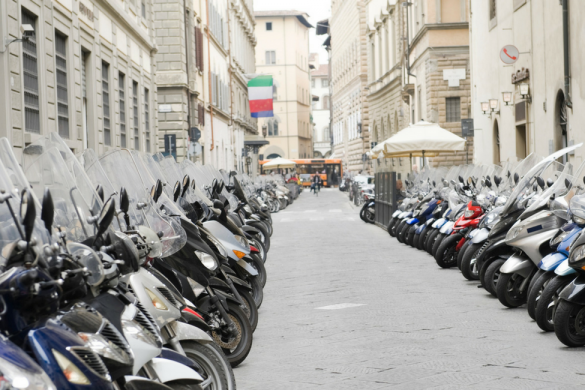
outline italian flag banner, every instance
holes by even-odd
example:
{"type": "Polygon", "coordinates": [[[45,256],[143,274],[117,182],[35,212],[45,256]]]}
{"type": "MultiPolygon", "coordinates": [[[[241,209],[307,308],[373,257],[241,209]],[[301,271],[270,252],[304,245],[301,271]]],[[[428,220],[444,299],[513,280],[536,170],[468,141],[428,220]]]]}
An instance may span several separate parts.
{"type": "Polygon", "coordinates": [[[248,84],[249,101],[251,116],[255,118],[269,117],[273,117],[273,79],[271,75],[262,75],[250,80],[248,84]]]}

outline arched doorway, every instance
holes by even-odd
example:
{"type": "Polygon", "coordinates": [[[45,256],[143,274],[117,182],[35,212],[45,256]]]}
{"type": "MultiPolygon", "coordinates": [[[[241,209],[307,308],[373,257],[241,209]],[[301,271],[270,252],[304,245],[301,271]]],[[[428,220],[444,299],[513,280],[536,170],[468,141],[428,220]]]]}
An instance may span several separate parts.
{"type": "Polygon", "coordinates": [[[493,163],[499,165],[501,161],[500,146],[500,138],[498,121],[496,120],[495,119],[493,126],[493,163]]]}
{"type": "MultiPolygon", "coordinates": [[[[560,150],[568,146],[567,119],[567,108],[564,94],[562,90],[559,90],[555,101],[554,130],[554,141],[555,151],[560,150]]],[[[568,160],[568,156],[564,155],[561,162],[566,163],[568,160]]]]}
{"type": "Polygon", "coordinates": [[[271,154],[267,156],[266,159],[270,160],[271,159],[279,158],[282,157],[278,154],[271,154]]]}

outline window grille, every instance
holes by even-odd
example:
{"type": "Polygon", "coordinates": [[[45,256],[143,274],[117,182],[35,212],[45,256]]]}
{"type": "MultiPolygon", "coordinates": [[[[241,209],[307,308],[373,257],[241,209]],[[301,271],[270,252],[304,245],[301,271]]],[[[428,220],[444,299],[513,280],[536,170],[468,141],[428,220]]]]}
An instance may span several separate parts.
{"type": "Polygon", "coordinates": [[[67,37],[59,33],[55,33],[55,50],[57,97],[58,130],[59,135],[64,138],[68,139],[70,135],[69,126],[68,88],[67,79],[67,52],[66,47],[67,37]]]}
{"type": "Polygon", "coordinates": [[[139,124],[138,101],[138,83],[135,81],[133,81],[133,89],[132,87],[133,95],[133,117],[134,139],[134,150],[140,150],[139,133],[139,124]]]}
{"type": "MultiPolygon", "coordinates": [[[[38,69],[37,50],[36,35],[25,41],[22,42],[23,52],[23,71],[24,93],[25,121],[25,131],[33,133],[40,133],[40,109],[39,100],[38,77],[38,69]]],[[[21,17],[23,24],[30,24],[36,30],[36,16],[23,9],[21,17]]]]}
{"type": "Polygon", "coordinates": [[[103,112],[103,122],[104,140],[104,144],[110,146],[112,145],[111,140],[110,108],[109,85],[109,64],[102,61],[102,90],[103,112]]]}
{"type": "Polygon", "coordinates": [[[460,97],[452,97],[450,98],[446,98],[446,122],[458,122],[461,120],[460,97]]]}
{"type": "Polygon", "coordinates": [[[272,31],[272,22],[266,22],[266,31],[272,31]]]}
{"type": "Polygon", "coordinates": [[[120,72],[119,75],[119,106],[120,128],[120,135],[121,147],[125,148],[127,144],[126,141],[126,121],[125,98],[125,88],[124,90],[125,82],[125,75],[120,72]]]}
{"type": "Polygon", "coordinates": [[[151,152],[150,128],[149,107],[149,91],[146,87],[144,90],[144,103],[145,125],[145,134],[146,148],[146,152],[151,152]]]}

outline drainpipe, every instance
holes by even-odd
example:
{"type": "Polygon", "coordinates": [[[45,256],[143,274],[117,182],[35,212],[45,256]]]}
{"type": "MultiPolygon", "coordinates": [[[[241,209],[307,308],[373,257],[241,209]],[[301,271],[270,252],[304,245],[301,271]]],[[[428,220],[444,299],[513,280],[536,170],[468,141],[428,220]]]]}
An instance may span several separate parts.
{"type": "Polygon", "coordinates": [[[564,69],[565,91],[565,95],[567,107],[572,108],[572,103],[570,95],[570,68],[569,27],[569,19],[568,0],[562,0],[563,24],[563,36],[564,58],[564,69]]]}
{"type": "Polygon", "coordinates": [[[211,54],[210,49],[210,36],[209,13],[209,0],[207,0],[206,5],[206,17],[207,21],[206,22],[207,26],[208,52],[208,81],[209,89],[208,87],[209,92],[210,114],[211,136],[211,140],[210,151],[214,150],[214,141],[213,122],[213,118],[212,85],[212,78],[210,62],[210,58],[211,54]]]}
{"type": "MultiPolygon", "coordinates": [[[[188,18],[187,11],[186,0],[184,0],[183,3],[184,16],[185,30],[185,49],[186,59],[187,91],[187,107],[188,111],[187,113],[188,131],[188,135],[191,128],[191,104],[190,81],[190,75],[189,56],[190,56],[188,43],[187,28],[190,24],[188,18]]],[[[187,157],[187,148],[185,148],[185,154],[183,158],[187,157]]]]}

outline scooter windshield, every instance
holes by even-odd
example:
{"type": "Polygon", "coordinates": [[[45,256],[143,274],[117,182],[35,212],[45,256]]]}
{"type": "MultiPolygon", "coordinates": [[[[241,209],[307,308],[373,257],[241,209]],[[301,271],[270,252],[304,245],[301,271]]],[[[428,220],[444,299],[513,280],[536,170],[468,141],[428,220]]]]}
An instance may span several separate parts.
{"type": "MultiPolygon", "coordinates": [[[[130,221],[134,226],[144,225],[149,227],[160,235],[163,246],[161,257],[165,257],[175,253],[181,249],[186,243],[186,234],[183,228],[175,221],[171,219],[164,219],[157,211],[152,198],[151,193],[152,187],[149,187],[143,182],[129,151],[125,150],[112,150],[99,158],[102,167],[109,180],[115,188],[120,188],[124,187],[128,192],[130,208],[136,211],[134,215],[136,219],[130,221]]],[[[92,166],[86,166],[86,171],[89,172],[91,177],[92,166]]]]}
{"type": "Polygon", "coordinates": [[[200,167],[191,161],[187,160],[183,160],[179,165],[183,173],[189,176],[191,180],[195,181],[195,187],[193,191],[196,197],[198,198],[208,206],[212,208],[213,204],[205,192],[200,189],[203,184],[198,178],[199,174],[198,168],[200,167]]]}
{"type": "Polygon", "coordinates": [[[54,226],[60,226],[64,229],[68,240],[79,242],[83,241],[96,234],[96,227],[88,223],[88,218],[97,215],[100,211],[96,197],[84,198],[84,192],[79,189],[69,171],[57,148],[49,148],[39,154],[35,154],[40,150],[38,146],[29,147],[22,151],[27,157],[25,161],[24,171],[37,197],[42,198],[45,187],[50,189],[54,205],[54,226]]]}
{"type": "MultiPolygon", "coordinates": [[[[545,206],[552,197],[556,199],[557,197],[561,199],[568,194],[571,188],[573,180],[574,180],[572,164],[566,163],[562,172],[551,172],[555,177],[549,177],[554,182],[549,188],[542,189],[538,187],[535,194],[531,198],[528,203],[529,205],[524,212],[523,215],[531,213],[541,207],[545,206]]],[[[568,205],[565,201],[565,206],[560,208],[561,204],[558,205],[556,214],[568,220],[567,213],[568,205]],[[564,212],[560,212],[562,208],[564,208],[564,212]]],[[[546,182],[547,177],[541,177],[546,182]]],[[[544,172],[545,176],[548,172],[548,170],[544,172]]]]}

